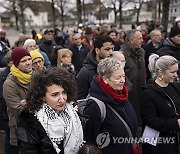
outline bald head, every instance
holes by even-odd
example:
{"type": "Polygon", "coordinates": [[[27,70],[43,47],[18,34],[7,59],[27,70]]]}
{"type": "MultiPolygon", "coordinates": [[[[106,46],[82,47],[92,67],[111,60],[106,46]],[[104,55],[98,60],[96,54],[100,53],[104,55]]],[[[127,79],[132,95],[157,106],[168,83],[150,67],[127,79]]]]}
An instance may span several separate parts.
{"type": "Polygon", "coordinates": [[[160,43],[162,38],[161,31],[157,29],[154,30],[150,32],[150,37],[153,43],[160,43]]]}
{"type": "Polygon", "coordinates": [[[114,51],[113,53],[113,57],[117,59],[122,62],[125,62],[125,57],[122,52],[123,51],[114,51]]]}

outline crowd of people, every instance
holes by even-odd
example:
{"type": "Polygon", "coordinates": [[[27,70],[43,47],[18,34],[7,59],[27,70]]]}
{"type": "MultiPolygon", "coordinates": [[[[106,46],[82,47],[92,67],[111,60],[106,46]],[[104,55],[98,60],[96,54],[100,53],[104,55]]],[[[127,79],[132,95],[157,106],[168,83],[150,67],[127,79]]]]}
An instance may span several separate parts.
{"type": "Polygon", "coordinates": [[[4,154],[69,154],[117,154],[121,153],[126,154],[159,154],[163,153],[180,154],[180,70],[179,66],[180,62],[180,20],[174,23],[168,32],[164,30],[162,25],[149,25],[144,22],[128,30],[120,30],[113,25],[102,24],[101,26],[79,24],[77,30],[70,28],[66,33],[56,26],[56,29],[41,29],[39,33],[33,29],[31,35],[21,33],[18,39],[13,46],[10,46],[5,29],[0,29],[0,66],[1,70],[0,77],[0,130],[4,130],[6,135],[4,143],[4,154]],[[82,115],[78,110],[78,103],[80,99],[86,101],[82,115]],[[172,144],[163,141],[168,138],[172,140],[172,144]],[[138,147],[139,140],[142,145],[141,151],[138,147]],[[141,135],[138,134],[138,128],[142,129],[141,135]],[[135,140],[142,136],[147,139],[135,140]],[[149,142],[154,138],[154,134],[156,134],[154,142],[149,142]],[[84,117],[85,122],[81,122],[84,117]],[[128,143],[127,139],[132,139],[128,143]],[[161,139],[162,142],[157,142],[161,139]]]}

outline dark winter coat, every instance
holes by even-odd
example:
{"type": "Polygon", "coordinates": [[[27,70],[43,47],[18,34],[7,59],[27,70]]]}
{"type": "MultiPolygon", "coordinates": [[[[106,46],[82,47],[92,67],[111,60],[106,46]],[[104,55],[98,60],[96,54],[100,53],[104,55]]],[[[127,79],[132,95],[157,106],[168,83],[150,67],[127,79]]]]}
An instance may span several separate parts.
{"type": "Polygon", "coordinates": [[[9,120],[8,119],[7,108],[6,103],[3,97],[3,84],[5,81],[7,77],[10,72],[10,67],[6,67],[5,70],[4,69],[2,73],[1,71],[0,78],[0,129],[6,130],[5,129],[9,128],[8,123],[9,120]]]}
{"type": "Polygon", "coordinates": [[[71,50],[73,54],[72,57],[72,64],[74,65],[76,73],[77,74],[83,66],[84,61],[89,51],[88,47],[86,45],[82,44],[82,46],[80,50],[78,48],[74,43],[69,49],[71,50]]]}
{"type": "MultiPolygon", "coordinates": [[[[172,98],[169,97],[161,87],[154,82],[154,81],[150,80],[143,92],[142,103],[142,119],[143,129],[146,125],[148,126],[160,132],[160,133],[159,137],[168,138],[173,138],[175,142],[167,144],[163,143],[157,143],[156,147],[149,144],[143,144],[143,154],[166,154],[164,153],[171,154],[179,154],[179,147],[180,143],[178,143],[178,134],[180,133],[180,129],[177,122],[178,118],[175,114],[174,104],[175,106],[178,114],[180,114],[180,103],[176,104],[176,102],[171,100],[172,98]]],[[[179,95],[177,97],[179,103],[180,101],[180,86],[176,84],[178,83],[173,83],[172,85],[175,94],[175,90],[179,95]]]]}
{"type": "Polygon", "coordinates": [[[57,154],[55,150],[51,141],[47,135],[43,127],[34,115],[28,112],[24,112],[24,110],[20,115],[19,117],[16,131],[16,135],[18,140],[18,144],[21,154],[57,154]]]}
{"type": "Polygon", "coordinates": [[[145,84],[145,53],[143,49],[141,48],[135,51],[132,51],[131,47],[128,44],[124,43],[123,48],[122,47],[121,52],[122,50],[126,60],[125,70],[125,73],[129,80],[133,85],[133,88],[131,92],[129,92],[129,100],[131,103],[137,115],[139,123],[141,122],[140,111],[140,106],[142,91],[142,86],[146,85],[145,84]]]}
{"type": "Polygon", "coordinates": [[[101,114],[100,109],[96,102],[92,100],[88,100],[88,103],[84,111],[84,115],[88,115],[89,119],[86,126],[85,133],[85,140],[90,143],[97,144],[96,142],[97,136],[100,137],[99,133],[100,135],[105,134],[103,135],[105,140],[100,140],[104,142],[101,144],[105,146],[102,148],[103,154],[117,154],[121,153],[126,154],[132,154],[132,144],[117,143],[119,141],[114,139],[120,139],[127,137],[128,139],[129,135],[126,128],[122,122],[107,105],[108,104],[116,110],[128,124],[132,132],[133,136],[135,136],[137,127],[137,118],[135,113],[129,101],[125,101],[124,103],[120,102],[116,102],[113,98],[106,94],[101,88],[98,82],[94,76],[92,83],[91,81],[91,86],[89,92],[90,95],[104,102],[104,103],[106,107],[106,116],[103,122],[101,120],[101,114]],[[110,138],[110,142],[108,142],[109,140],[110,138]]]}
{"type": "Polygon", "coordinates": [[[95,74],[96,76],[97,74],[97,67],[98,63],[96,59],[95,60],[95,56],[94,52],[89,52],[85,60],[84,65],[83,67],[77,75],[76,78],[78,86],[78,99],[82,99],[86,98],[87,94],[88,96],[88,91],[90,87],[90,84],[95,74]]]}
{"type": "Polygon", "coordinates": [[[47,40],[43,39],[41,43],[39,45],[40,50],[46,53],[49,59],[51,60],[52,58],[51,59],[51,54],[53,49],[56,45],[53,41],[49,40],[47,40]]]}
{"type": "Polygon", "coordinates": [[[179,62],[180,60],[180,46],[176,46],[169,38],[166,38],[163,42],[160,48],[157,52],[159,55],[169,55],[174,56],[179,62]]]}
{"type": "Polygon", "coordinates": [[[157,47],[156,49],[152,42],[151,40],[150,42],[149,42],[143,46],[143,48],[145,51],[145,60],[146,74],[146,80],[147,80],[151,78],[151,74],[148,68],[149,60],[149,56],[154,53],[157,54],[157,50],[160,48],[157,47]]]}

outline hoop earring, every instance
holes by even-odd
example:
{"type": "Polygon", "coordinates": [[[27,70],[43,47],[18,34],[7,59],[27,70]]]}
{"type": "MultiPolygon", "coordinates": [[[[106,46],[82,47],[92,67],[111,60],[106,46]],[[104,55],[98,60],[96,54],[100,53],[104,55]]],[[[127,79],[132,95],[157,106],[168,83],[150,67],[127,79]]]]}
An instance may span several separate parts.
{"type": "Polygon", "coordinates": [[[158,78],[161,82],[163,80],[163,76],[159,76],[158,78]]]}

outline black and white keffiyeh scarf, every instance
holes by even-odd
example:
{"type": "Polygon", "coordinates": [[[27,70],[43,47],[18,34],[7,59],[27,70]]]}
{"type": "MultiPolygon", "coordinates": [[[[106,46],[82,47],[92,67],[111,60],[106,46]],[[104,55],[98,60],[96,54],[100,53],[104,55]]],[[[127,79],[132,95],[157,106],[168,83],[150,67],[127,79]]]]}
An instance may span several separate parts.
{"type": "Polygon", "coordinates": [[[63,146],[64,154],[76,154],[79,148],[83,143],[83,132],[81,123],[76,111],[71,103],[67,103],[63,111],[62,110],[59,114],[54,111],[48,104],[44,104],[42,108],[35,114],[37,118],[40,122],[45,130],[48,136],[52,142],[54,147],[55,148],[57,153],[61,153],[59,152],[61,151],[59,147],[62,142],[63,142],[63,146]]]}

